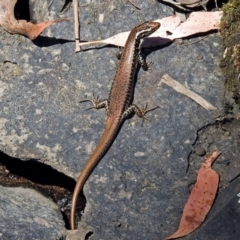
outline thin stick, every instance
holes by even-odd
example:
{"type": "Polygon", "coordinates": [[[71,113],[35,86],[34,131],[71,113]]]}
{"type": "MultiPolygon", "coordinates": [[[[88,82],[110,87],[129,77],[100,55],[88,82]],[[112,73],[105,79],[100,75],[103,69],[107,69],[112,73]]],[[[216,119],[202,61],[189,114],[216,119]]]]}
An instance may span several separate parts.
{"type": "Polygon", "coordinates": [[[181,93],[190,98],[196,102],[204,108],[209,111],[214,110],[216,110],[216,107],[215,107],[199,95],[190,90],[183,85],[178,82],[172,78],[167,74],[166,74],[162,77],[161,82],[162,82],[173,88],[176,91],[181,93]]]}
{"type": "Polygon", "coordinates": [[[133,0],[128,0],[136,9],[140,10],[140,8],[135,4],[133,0]]]}
{"type": "Polygon", "coordinates": [[[80,30],[79,15],[78,4],[78,0],[73,0],[74,16],[74,24],[75,40],[75,52],[81,51],[81,49],[79,45],[80,41],[80,33],[79,28],[80,30]]]}

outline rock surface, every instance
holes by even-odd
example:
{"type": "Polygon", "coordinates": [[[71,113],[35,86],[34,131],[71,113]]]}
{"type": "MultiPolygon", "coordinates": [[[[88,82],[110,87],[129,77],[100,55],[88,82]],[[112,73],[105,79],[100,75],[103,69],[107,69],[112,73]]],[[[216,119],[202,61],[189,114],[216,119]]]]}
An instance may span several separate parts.
{"type": "Polygon", "coordinates": [[[55,204],[51,200],[44,197],[42,195],[31,189],[17,188],[9,188],[0,186],[0,193],[1,191],[0,200],[0,239],[4,240],[15,239],[22,239],[26,240],[39,239],[53,239],[51,240],[59,239],[63,236],[66,235],[66,231],[64,229],[64,222],[61,215],[59,210],[55,204]]]}
{"type": "MultiPolygon", "coordinates": [[[[218,65],[221,54],[221,39],[218,33],[213,33],[199,42],[185,46],[174,43],[164,47],[146,50],[147,60],[155,63],[147,73],[139,69],[133,102],[142,107],[147,101],[149,106],[159,105],[159,109],[147,114],[151,121],[141,125],[141,120],[136,117],[126,120],[113,145],[95,169],[85,185],[84,193],[88,203],[78,228],[84,229],[82,239],[87,235],[89,239],[163,239],[177,229],[182,209],[188,196],[190,184],[194,182],[199,165],[191,163],[197,158],[201,164],[205,157],[194,156],[193,145],[197,143],[199,130],[216,124],[215,119],[223,108],[224,98],[224,79],[218,65]],[[191,100],[160,83],[161,76],[166,73],[206,99],[218,109],[217,113],[208,112],[191,100]]],[[[75,54],[73,26],[72,22],[64,22],[47,28],[41,36],[33,42],[24,37],[10,34],[0,28],[0,76],[4,76],[0,79],[0,131],[0,150],[7,154],[24,160],[37,159],[76,179],[81,169],[96,145],[104,128],[105,112],[100,110],[85,111],[89,104],[79,104],[80,100],[91,97],[93,92],[102,99],[107,98],[118,62],[115,56],[116,49],[105,46],[89,48],[75,54]]],[[[94,40],[106,38],[118,33],[131,29],[140,22],[172,15],[171,8],[154,1],[134,1],[142,10],[137,12],[132,6],[116,0],[112,1],[92,2],[84,1],[81,6],[81,40],[94,40]]],[[[59,14],[62,6],[60,1],[53,1],[49,7],[46,0],[31,7],[34,20],[39,22],[50,18],[73,17],[72,8],[67,9],[64,13],[59,14]]],[[[239,146],[234,137],[230,145],[215,145],[223,153],[214,165],[220,170],[221,179],[224,179],[226,175],[224,162],[229,151],[236,152],[239,146]]],[[[204,146],[207,155],[212,152],[216,137],[212,142],[204,146]]],[[[217,123],[224,128],[224,121],[217,123]]],[[[11,239],[19,239],[17,234],[11,239]]],[[[204,238],[209,239],[206,231],[204,238]]],[[[224,181],[224,188],[229,184],[224,181]]],[[[221,138],[222,132],[217,134],[221,138]]],[[[62,232],[58,230],[58,236],[62,232]]],[[[61,216],[55,217],[60,220],[61,216]]]]}

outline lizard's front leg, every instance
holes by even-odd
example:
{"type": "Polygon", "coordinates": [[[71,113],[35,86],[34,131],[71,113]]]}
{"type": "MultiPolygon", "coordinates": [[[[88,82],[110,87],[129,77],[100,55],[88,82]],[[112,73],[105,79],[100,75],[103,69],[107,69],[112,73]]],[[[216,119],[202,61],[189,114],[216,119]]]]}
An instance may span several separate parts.
{"type": "MultiPolygon", "coordinates": [[[[149,67],[153,65],[153,64],[152,60],[151,62],[147,62],[145,59],[145,57],[142,51],[141,50],[138,54],[137,59],[138,57],[138,62],[143,70],[146,71],[151,68],[149,67]]],[[[120,61],[120,59],[122,54],[122,50],[121,48],[117,51],[116,56],[120,61]]]]}

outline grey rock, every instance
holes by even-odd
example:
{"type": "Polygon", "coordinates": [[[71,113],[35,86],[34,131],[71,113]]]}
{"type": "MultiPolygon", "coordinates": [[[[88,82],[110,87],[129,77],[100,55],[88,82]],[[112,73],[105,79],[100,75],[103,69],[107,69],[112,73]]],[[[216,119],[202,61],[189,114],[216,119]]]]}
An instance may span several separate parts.
{"type": "Polygon", "coordinates": [[[51,200],[44,197],[36,191],[30,189],[18,188],[9,188],[0,186],[0,193],[1,191],[0,200],[0,239],[5,240],[15,240],[50,239],[54,240],[59,239],[66,234],[64,227],[64,222],[62,218],[59,210],[55,204],[51,200]]]}
{"type": "MultiPolygon", "coordinates": [[[[189,177],[186,172],[188,165],[188,158],[196,139],[198,130],[215,122],[215,113],[208,112],[191,100],[159,82],[162,76],[167,73],[179,82],[187,86],[221,110],[224,97],[224,80],[218,64],[221,53],[221,38],[216,32],[200,42],[186,46],[174,44],[154,50],[144,50],[148,53],[147,60],[155,63],[148,72],[139,70],[133,102],[141,106],[148,102],[149,107],[159,105],[160,108],[147,114],[151,121],[141,125],[141,120],[136,117],[126,120],[111,148],[94,170],[83,189],[88,203],[78,227],[85,228],[90,239],[135,239],[161,239],[169,235],[177,228],[182,209],[188,196],[189,177]]],[[[8,34],[1,27],[0,34],[0,75],[5,77],[0,80],[0,133],[0,150],[11,156],[25,160],[37,159],[76,179],[81,169],[96,145],[104,128],[105,111],[85,111],[89,104],[79,104],[80,100],[91,97],[93,92],[102,99],[107,98],[118,62],[115,56],[116,49],[107,46],[86,48],[81,52],[74,54],[75,44],[71,42],[74,38],[72,22],[64,22],[48,27],[41,36],[33,42],[22,36],[8,34]]],[[[109,37],[117,33],[129,30],[141,22],[171,15],[171,9],[157,2],[136,2],[142,11],[136,11],[130,6],[118,0],[107,2],[82,2],[81,19],[81,40],[95,40],[109,37]],[[99,22],[99,15],[103,13],[103,21],[99,22]]],[[[53,1],[49,7],[44,0],[34,6],[34,19],[41,21],[47,18],[72,17],[72,8],[60,15],[62,1],[53,1]]],[[[62,216],[52,216],[57,222],[62,216]]],[[[197,171],[199,167],[194,165],[192,171],[197,171]]]]}

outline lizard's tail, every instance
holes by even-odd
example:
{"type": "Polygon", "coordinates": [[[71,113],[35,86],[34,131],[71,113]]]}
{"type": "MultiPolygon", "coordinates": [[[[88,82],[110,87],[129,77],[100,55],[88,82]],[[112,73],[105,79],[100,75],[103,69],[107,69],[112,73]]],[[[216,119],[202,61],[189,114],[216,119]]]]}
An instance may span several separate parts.
{"type": "Polygon", "coordinates": [[[75,230],[75,216],[76,206],[79,194],[82,190],[85,183],[92,171],[104,155],[107,152],[114,140],[118,131],[119,127],[121,123],[120,121],[110,123],[112,124],[108,128],[108,124],[106,124],[106,127],[98,144],[94,151],[86,163],[83,169],[80,174],[78,179],[73,193],[71,210],[70,219],[70,224],[71,230],[75,230]]]}

